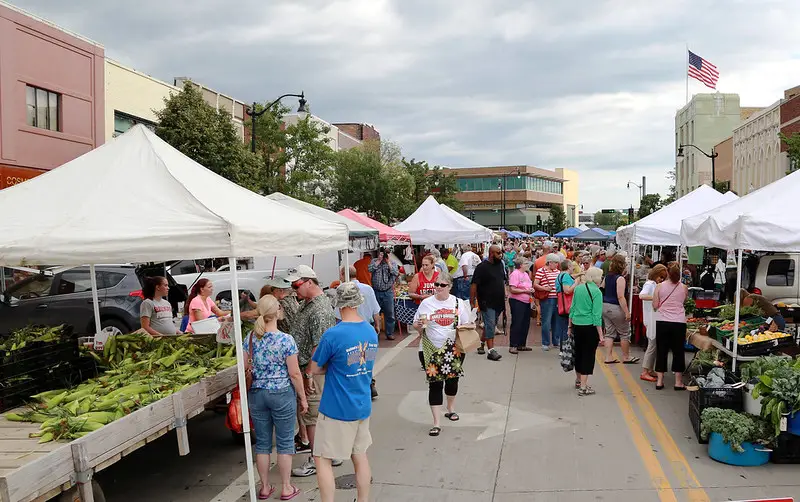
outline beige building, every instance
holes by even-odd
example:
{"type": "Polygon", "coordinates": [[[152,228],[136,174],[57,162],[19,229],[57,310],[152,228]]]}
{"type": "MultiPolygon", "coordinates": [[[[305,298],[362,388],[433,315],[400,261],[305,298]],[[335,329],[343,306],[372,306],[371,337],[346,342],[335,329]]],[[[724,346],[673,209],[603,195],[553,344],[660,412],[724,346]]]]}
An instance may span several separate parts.
{"type": "Polygon", "coordinates": [[[577,172],[560,168],[552,171],[524,165],[511,166],[448,168],[446,172],[454,174],[457,178],[460,192],[455,196],[465,204],[463,214],[490,228],[497,228],[501,226],[502,211],[505,207],[507,227],[515,226],[528,233],[535,231],[549,218],[550,207],[558,204],[564,208],[569,226],[578,226],[579,194],[579,177],[577,172]],[[505,179],[505,206],[503,204],[503,179],[505,179]]]}
{"type": "MultiPolygon", "coordinates": [[[[326,134],[328,145],[335,151],[346,150],[361,145],[362,141],[350,135],[338,127],[312,114],[308,118],[321,127],[328,130],[326,134]]],[[[288,125],[296,124],[299,119],[299,115],[295,113],[288,114],[283,117],[284,123],[288,125]]]]}
{"type": "Polygon", "coordinates": [[[231,116],[233,124],[238,136],[243,140],[245,139],[244,125],[246,116],[245,112],[248,107],[243,101],[228,96],[196,82],[187,77],[177,77],[173,80],[175,86],[182,89],[186,81],[190,81],[194,85],[200,90],[206,102],[217,110],[226,110],[231,116]]]}
{"type": "MultiPolygon", "coordinates": [[[[738,94],[707,93],[694,95],[691,101],[675,114],[675,147],[676,153],[681,145],[694,145],[710,155],[712,148],[726,138],[732,135],[733,131],[741,122],[741,112],[738,94]]],[[[702,184],[711,184],[711,160],[696,149],[689,147],[683,149],[683,157],[676,158],[676,190],[679,197],[692,191],[702,184]]]]}
{"type": "Polygon", "coordinates": [[[154,112],[164,106],[164,100],[169,98],[173,93],[180,92],[179,88],[135,70],[124,66],[116,61],[106,58],[105,65],[105,135],[106,142],[125,132],[134,125],[140,123],[153,128],[158,120],[154,112]]]}
{"type": "Polygon", "coordinates": [[[744,195],[784,176],[788,166],[788,159],[785,153],[781,152],[780,140],[778,135],[781,125],[780,107],[782,100],[778,100],[770,106],[752,115],[743,123],[733,131],[733,177],[731,189],[740,195],[744,195]]]}

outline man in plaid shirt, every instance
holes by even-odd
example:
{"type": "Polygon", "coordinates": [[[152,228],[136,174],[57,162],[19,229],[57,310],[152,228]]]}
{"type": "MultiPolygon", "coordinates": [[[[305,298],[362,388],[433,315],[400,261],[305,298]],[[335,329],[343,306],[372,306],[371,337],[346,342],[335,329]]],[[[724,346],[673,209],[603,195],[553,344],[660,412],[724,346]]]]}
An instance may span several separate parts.
{"type": "Polygon", "coordinates": [[[386,249],[379,252],[378,257],[370,263],[368,269],[372,274],[372,286],[375,292],[375,295],[384,317],[385,332],[387,340],[394,340],[395,317],[394,304],[394,284],[399,275],[398,267],[389,258],[390,249],[386,249]]]}

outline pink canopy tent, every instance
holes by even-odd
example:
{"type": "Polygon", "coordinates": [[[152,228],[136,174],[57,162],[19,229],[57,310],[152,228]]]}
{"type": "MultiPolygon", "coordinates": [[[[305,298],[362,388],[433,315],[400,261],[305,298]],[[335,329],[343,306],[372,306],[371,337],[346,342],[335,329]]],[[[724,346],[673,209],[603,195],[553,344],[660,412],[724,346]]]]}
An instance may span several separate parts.
{"type": "Polygon", "coordinates": [[[378,230],[380,242],[392,245],[411,244],[411,238],[409,234],[401,232],[395,229],[350,209],[342,209],[338,214],[366,226],[378,230]]]}

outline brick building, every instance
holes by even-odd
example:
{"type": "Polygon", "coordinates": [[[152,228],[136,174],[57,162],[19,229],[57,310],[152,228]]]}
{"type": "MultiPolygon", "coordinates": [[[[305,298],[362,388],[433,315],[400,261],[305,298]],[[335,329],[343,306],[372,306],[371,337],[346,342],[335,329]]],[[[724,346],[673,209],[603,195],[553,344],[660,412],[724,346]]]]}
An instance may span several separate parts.
{"type": "Polygon", "coordinates": [[[349,136],[350,136],[362,142],[372,140],[380,141],[380,134],[372,125],[357,123],[333,123],[332,125],[349,136]]]}
{"type": "MultiPolygon", "coordinates": [[[[786,137],[791,137],[795,134],[800,134],[800,85],[784,92],[784,100],[780,107],[780,119],[781,121],[780,130],[786,137]]],[[[793,171],[800,169],[800,165],[788,162],[787,166],[789,171],[793,171]]],[[[787,152],[787,145],[781,141],[781,152],[787,152]]]]}
{"type": "Polygon", "coordinates": [[[24,181],[70,161],[104,143],[104,48],[98,44],[80,36],[66,31],[47,21],[27,13],[7,3],[0,2],[0,188],[4,188],[24,181]]]}

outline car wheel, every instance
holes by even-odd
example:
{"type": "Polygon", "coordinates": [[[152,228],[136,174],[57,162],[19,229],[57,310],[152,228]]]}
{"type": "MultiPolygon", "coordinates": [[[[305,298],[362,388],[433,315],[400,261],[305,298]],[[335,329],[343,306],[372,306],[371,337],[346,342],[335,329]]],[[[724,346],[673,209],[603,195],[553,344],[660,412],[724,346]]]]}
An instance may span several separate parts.
{"type": "Polygon", "coordinates": [[[114,336],[128,333],[130,330],[124,323],[117,319],[110,319],[101,320],[102,332],[110,334],[108,336],[114,336]]]}

